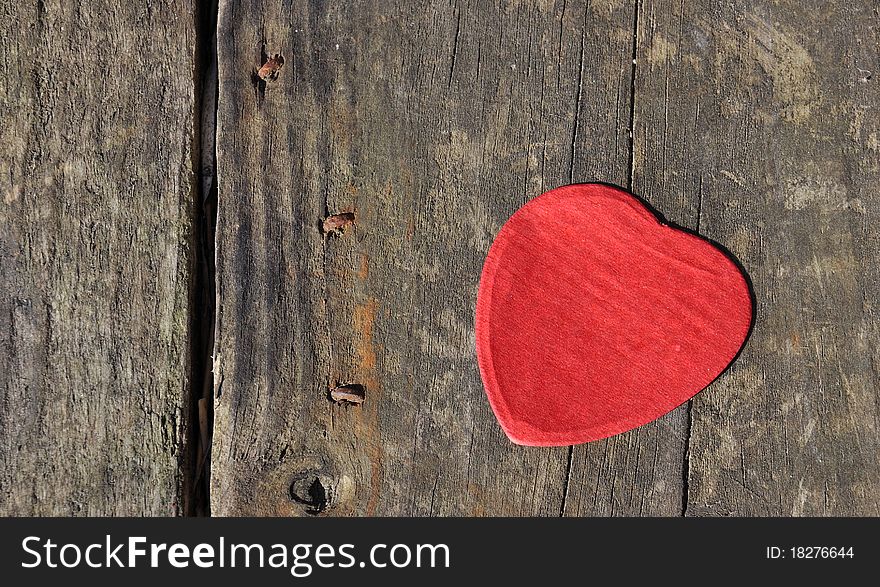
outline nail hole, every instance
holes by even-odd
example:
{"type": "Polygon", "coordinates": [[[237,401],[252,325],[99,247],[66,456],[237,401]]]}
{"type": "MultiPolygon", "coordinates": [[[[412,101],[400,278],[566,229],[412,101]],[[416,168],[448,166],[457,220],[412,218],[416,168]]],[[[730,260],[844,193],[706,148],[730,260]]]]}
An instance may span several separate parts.
{"type": "Polygon", "coordinates": [[[257,75],[261,80],[269,82],[276,81],[283,66],[285,61],[282,55],[276,53],[267,59],[257,72],[257,75]]]}
{"type": "Polygon", "coordinates": [[[364,386],[359,384],[347,384],[331,388],[330,393],[330,399],[336,403],[344,403],[360,404],[364,402],[366,392],[364,386]]]}
{"type": "Polygon", "coordinates": [[[343,212],[328,216],[322,223],[322,229],[325,234],[338,234],[344,232],[346,228],[355,222],[355,216],[354,212],[343,212]]]}
{"type": "Polygon", "coordinates": [[[308,514],[313,515],[318,515],[327,509],[329,505],[330,485],[327,479],[322,480],[321,476],[313,472],[302,475],[292,482],[290,488],[290,498],[295,502],[301,505],[308,514]]]}

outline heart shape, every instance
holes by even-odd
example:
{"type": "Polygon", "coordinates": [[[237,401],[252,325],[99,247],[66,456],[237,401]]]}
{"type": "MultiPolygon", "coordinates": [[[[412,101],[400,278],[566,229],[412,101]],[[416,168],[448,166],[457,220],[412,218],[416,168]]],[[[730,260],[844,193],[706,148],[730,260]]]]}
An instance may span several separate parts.
{"type": "Polygon", "coordinates": [[[514,443],[532,446],[562,446],[592,441],[628,431],[662,416],[694,396],[718,377],[734,361],[752,329],[754,302],[748,278],[733,257],[705,238],[664,222],[632,193],[606,184],[581,184],[556,188],[528,202],[514,214],[502,228],[488,253],[479,285],[475,324],[479,367],[492,409],[505,433],[514,443]]]}

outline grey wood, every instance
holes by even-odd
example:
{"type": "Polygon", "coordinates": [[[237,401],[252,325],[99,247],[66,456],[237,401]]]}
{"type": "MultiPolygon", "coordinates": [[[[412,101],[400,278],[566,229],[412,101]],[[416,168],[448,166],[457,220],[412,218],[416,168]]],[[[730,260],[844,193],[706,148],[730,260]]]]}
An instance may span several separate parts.
{"type": "Polygon", "coordinates": [[[559,515],[571,500],[573,514],[604,511],[660,513],[680,509],[684,428],[673,418],[674,436],[660,434],[663,424],[643,433],[645,450],[629,438],[604,442],[616,461],[632,463],[635,470],[605,464],[603,451],[523,448],[509,444],[495,422],[480,384],[474,353],[473,308],[482,260],[495,233],[516,207],[549,188],[574,181],[602,180],[626,183],[628,174],[633,11],[628,3],[589,4],[584,2],[420,3],[402,2],[303,3],[289,7],[257,2],[220,2],[218,162],[219,169],[217,383],[212,471],[212,510],[214,514],[559,515]],[[330,389],[347,383],[364,386],[364,403],[331,402],[330,389]],[[356,221],[341,234],[322,234],[325,216],[354,211],[356,221]],[[276,52],[285,59],[276,81],[261,82],[254,73],[276,52]],[[613,505],[609,486],[634,497],[613,505]]]}
{"type": "Polygon", "coordinates": [[[646,192],[699,196],[699,232],[726,244],[750,272],[759,306],[752,339],[733,368],[693,401],[687,470],[686,515],[878,515],[880,499],[880,462],[878,458],[878,285],[878,178],[877,4],[869,2],[761,1],[744,4],[729,2],[643,2],[636,82],[635,184],[644,183],[646,192]]]}
{"type": "Polygon", "coordinates": [[[877,3],[765,0],[739,5],[730,1],[560,0],[325,2],[272,3],[255,0],[219,2],[217,69],[211,62],[211,4],[118,5],[103,1],[80,5],[49,1],[0,4],[0,276],[0,515],[165,515],[207,513],[200,486],[210,443],[211,512],[216,515],[875,515],[880,514],[878,296],[879,140],[877,3]],[[529,199],[556,185],[597,180],[628,186],[671,221],[725,244],[750,273],[759,305],[754,333],[738,362],[697,398],[650,425],[613,438],[571,448],[523,448],[509,443],[495,422],[479,381],[474,352],[473,310],[481,265],[492,238],[511,213],[529,199]],[[215,283],[211,224],[219,187],[215,283]],[[215,141],[213,76],[218,84],[215,141]]]}
{"type": "Polygon", "coordinates": [[[176,515],[184,509],[189,368],[188,334],[194,182],[193,5],[187,2],[158,6],[100,1],[81,4],[46,0],[38,2],[2,2],[0,11],[0,273],[0,515],[176,515]]]}

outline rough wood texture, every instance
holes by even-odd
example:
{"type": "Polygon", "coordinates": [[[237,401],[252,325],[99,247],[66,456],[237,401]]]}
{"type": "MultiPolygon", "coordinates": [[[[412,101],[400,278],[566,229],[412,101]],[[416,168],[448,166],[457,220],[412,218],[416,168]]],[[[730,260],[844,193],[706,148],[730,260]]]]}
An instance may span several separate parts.
{"type": "Polygon", "coordinates": [[[878,242],[869,229],[876,219],[877,133],[876,20],[870,4],[763,2],[740,8],[726,3],[512,2],[347,4],[307,3],[288,11],[260,2],[220,3],[220,170],[218,390],[212,501],[217,514],[537,514],[546,515],[877,514],[878,488],[876,298],[878,242]],[[551,186],[590,178],[628,184],[670,219],[725,243],[752,273],[759,302],[758,327],[743,357],[707,393],[649,426],[603,442],[568,449],[525,449],[509,445],[496,426],[481,390],[473,355],[473,303],[481,261],[494,233],[518,205],[551,186]],[[276,51],[287,59],[277,82],[253,85],[251,74],[276,51]],[[361,405],[333,404],[327,394],[337,384],[363,384],[367,398],[361,405]],[[340,235],[321,235],[322,219],[343,210],[356,213],[356,223],[340,235]]]}
{"type": "Polygon", "coordinates": [[[594,179],[628,181],[633,7],[627,3],[542,2],[468,3],[303,3],[279,12],[275,4],[220,2],[220,47],[218,290],[217,396],[213,462],[213,513],[218,514],[283,514],[310,513],[416,515],[559,515],[571,499],[572,512],[669,513],[680,511],[684,429],[680,414],[634,434],[587,448],[534,449],[512,446],[497,427],[483,393],[474,357],[473,306],[482,260],[495,232],[515,209],[534,195],[559,184],[594,179]],[[330,402],[330,387],[352,383],[364,385],[367,399],[359,406],[330,402]],[[277,82],[253,85],[254,71],[276,52],[286,60],[277,82]],[[324,217],[353,210],[357,220],[342,235],[321,235],[324,217]]]}
{"type": "Polygon", "coordinates": [[[0,6],[0,150],[0,334],[0,515],[171,515],[179,513],[183,472],[184,410],[189,392],[188,308],[193,187],[193,7],[188,2],[154,6],[100,1],[82,5],[48,0],[41,2],[3,2],[0,6]]]}
{"type": "Polygon", "coordinates": [[[700,195],[699,228],[703,234],[727,244],[750,272],[759,302],[754,334],[737,364],[714,386],[693,401],[688,483],[687,515],[879,515],[880,471],[878,432],[878,257],[878,116],[878,6],[872,2],[762,1],[739,6],[727,2],[645,3],[642,10],[636,97],[636,178],[645,177],[650,190],[700,195]]]}
{"type": "MultiPolygon", "coordinates": [[[[275,2],[220,0],[219,12],[217,146],[219,181],[211,507],[218,515],[880,515],[878,298],[880,141],[877,2],[763,0],[740,6],[728,1],[571,0],[275,2]],[[500,226],[522,203],[553,186],[592,179],[628,185],[667,217],[726,245],[750,271],[759,304],[755,331],[738,363],[706,392],[657,422],[618,437],[573,448],[527,449],[510,444],[496,424],[482,390],[474,357],[474,300],[483,257],[500,226]],[[256,73],[277,52],[273,66],[256,73]]],[[[103,0],[82,6],[48,1],[0,4],[0,193],[0,514],[167,514],[200,512],[192,505],[197,417],[193,387],[205,366],[210,325],[213,136],[210,1],[197,12],[190,2],[121,6],[103,0]]]]}

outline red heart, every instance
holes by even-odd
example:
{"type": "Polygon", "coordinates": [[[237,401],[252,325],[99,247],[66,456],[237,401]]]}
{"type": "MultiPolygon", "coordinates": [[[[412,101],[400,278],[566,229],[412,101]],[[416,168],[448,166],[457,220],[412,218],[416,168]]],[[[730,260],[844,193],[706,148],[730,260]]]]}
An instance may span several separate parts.
{"type": "Polygon", "coordinates": [[[633,429],[667,413],[709,385],[735,359],[748,336],[753,320],[753,300],[748,279],[735,260],[706,239],[664,223],[633,194],[604,184],[583,184],[556,188],[527,203],[509,219],[490,248],[480,282],[476,313],[477,357],[489,401],[505,433],[514,443],[535,446],[569,445],[600,439],[633,429]]]}

